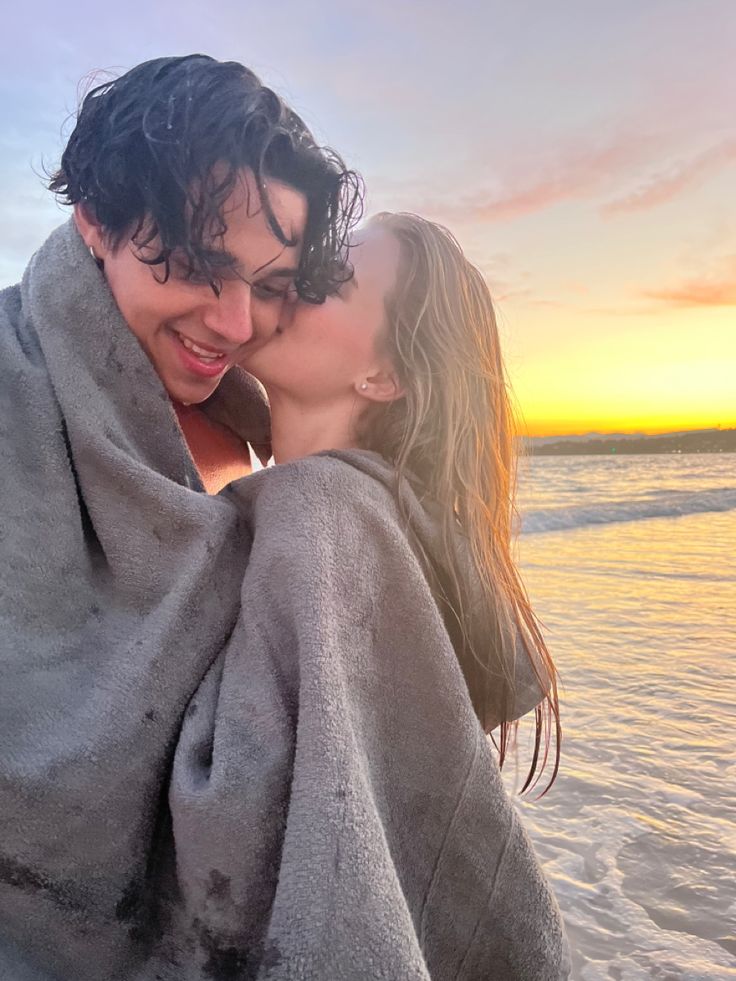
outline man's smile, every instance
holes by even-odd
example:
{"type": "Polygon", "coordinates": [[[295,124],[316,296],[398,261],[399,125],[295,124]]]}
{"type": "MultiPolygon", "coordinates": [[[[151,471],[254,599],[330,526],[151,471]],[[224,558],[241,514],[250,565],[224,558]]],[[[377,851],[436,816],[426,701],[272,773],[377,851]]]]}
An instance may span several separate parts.
{"type": "Polygon", "coordinates": [[[186,349],[193,353],[204,362],[213,362],[224,359],[228,357],[228,352],[200,342],[196,342],[181,332],[175,331],[177,336],[186,349]]]}
{"type": "Polygon", "coordinates": [[[174,329],[170,329],[170,335],[176,346],[180,362],[187,371],[200,377],[211,379],[223,373],[232,365],[237,348],[229,351],[216,348],[200,341],[196,341],[174,329]]]}

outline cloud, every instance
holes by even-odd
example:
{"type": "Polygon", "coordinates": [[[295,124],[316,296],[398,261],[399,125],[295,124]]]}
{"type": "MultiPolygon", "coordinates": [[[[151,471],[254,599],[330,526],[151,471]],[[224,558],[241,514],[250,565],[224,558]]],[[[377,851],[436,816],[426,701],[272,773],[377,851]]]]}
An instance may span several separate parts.
{"type": "Polygon", "coordinates": [[[729,140],[712,147],[688,161],[676,165],[668,172],[656,174],[634,190],[605,204],[601,209],[601,213],[607,215],[646,210],[671,200],[689,188],[700,183],[708,176],[736,162],[736,140],[729,140]]]}
{"type": "Polygon", "coordinates": [[[712,273],[689,279],[669,287],[639,291],[641,295],[674,308],[736,306],[736,254],[725,257],[712,273]]]}
{"type": "MultiPolygon", "coordinates": [[[[611,183],[620,181],[625,174],[657,151],[655,139],[638,133],[622,133],[599,145],[573,145],[562,155],[549,151],[526,155],[522,158],[505,162],[505,174],[495,176],[496,190],[478,187],[472,194],[465,193],[460,200],[427,195],[416,210],[449,224],[462,223],[489,224],[513,219],[541,211],[559,203],[589,198],[611,183]]],[[[483,179],[479,174],[474,180],[478,185],[483,179]]]]}
{"type": "MultiPolygon", "coordinates": [[[[654,168],[657,160],[673,155],[672,139],[650,127],[647,132],[639,130],[622,131],[605,139],[592,140],[587,144],[578,138],[560,149],[550,146],[516,148],[515,152],[496,156],[493,164],[487,164],[487,154],[477,155],[465,173],[462,191],[458,194],[457,175],[437,175],[432,184],[420,178],[412,182],[386,182],[390,197],[410,199],[412,209],[453,227],[457,224],[489,224],[512,220],[543,211],[558,204],[617,194],[599,209],[603,215],[647,210],[669,200],[736,161],[736,139],[725,140],[694,156],[667,169],[661,169],[635,189],[621,193],[620,189],[631,185],[633,175],[644,166],[654,168]],[[436,189],[443,185],[452,189],[444,194],[436,189]]],[[[383,190],[383,180],[379,178],[376,184],[383,190]]]]}

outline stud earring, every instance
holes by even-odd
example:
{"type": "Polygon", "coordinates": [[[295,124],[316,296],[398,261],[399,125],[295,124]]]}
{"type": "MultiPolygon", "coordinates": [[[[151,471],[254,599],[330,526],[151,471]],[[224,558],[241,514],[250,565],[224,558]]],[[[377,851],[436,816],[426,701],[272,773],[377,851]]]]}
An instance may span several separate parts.
{"type": "Polygon", "coordinates": [[[360,386],[360,389],[364,391],[368,389],[368,385],[366,382],[362,382],[360,386]]]}

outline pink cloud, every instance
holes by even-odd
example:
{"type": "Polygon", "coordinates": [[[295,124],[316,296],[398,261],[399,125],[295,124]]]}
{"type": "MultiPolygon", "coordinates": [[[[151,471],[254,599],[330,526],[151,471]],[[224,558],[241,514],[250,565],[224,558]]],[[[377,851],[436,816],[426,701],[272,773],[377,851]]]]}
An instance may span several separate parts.
{"type": "Polygon", "coordinates": [[[708,176],[735,162],[736,162],[736,140],[724,142],[673,168],[670,172],[656,174],[634,191],[613,200],[603,206],[601,210],[603,214],[612,214],[645,210],[669,201],[690,187],[695,186],[708,176]]]}
{"type": "Polygon", "coordinates": [[[656,147],[654,138],[633,134],[622,134],[604,146],[572,148],[563,159],[545,159],[542,151],[533,161],[525,160],[511,170],[510,176],[500,179],[500,189],[492,193],[480,190],[471,197],[466,195],[462,200],[449,200],[428,196],[416,210],[451,224],[471,222],[488,223],[512,219],[543,210],[557,203],[591,197],[607,184],[620,181],[622,175],[651,156],[656,147]]]}
{"type": "Polygon", "coordinates": [[[641,291],[642,296],[659,301],[673,307],[699,307],[736,306],[736,255],[732,255],[723,260],[716,271],[711,274],[685,280],[681,283],[661,289],[641,291]]]}

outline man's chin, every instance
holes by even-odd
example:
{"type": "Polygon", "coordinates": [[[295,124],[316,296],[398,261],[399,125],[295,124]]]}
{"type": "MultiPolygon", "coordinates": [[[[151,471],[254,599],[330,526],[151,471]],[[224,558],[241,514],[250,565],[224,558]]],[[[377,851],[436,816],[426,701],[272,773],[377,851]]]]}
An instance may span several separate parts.
{"type": "Polygon", "coordinates": [[[186,405],[203,403],[214,393],[227,372],[223,372],[223,374],[212,379],[190,382],[184,382],[177,380],[170,383],[164,382],[167,393],[172,400],[186,405]]]}

